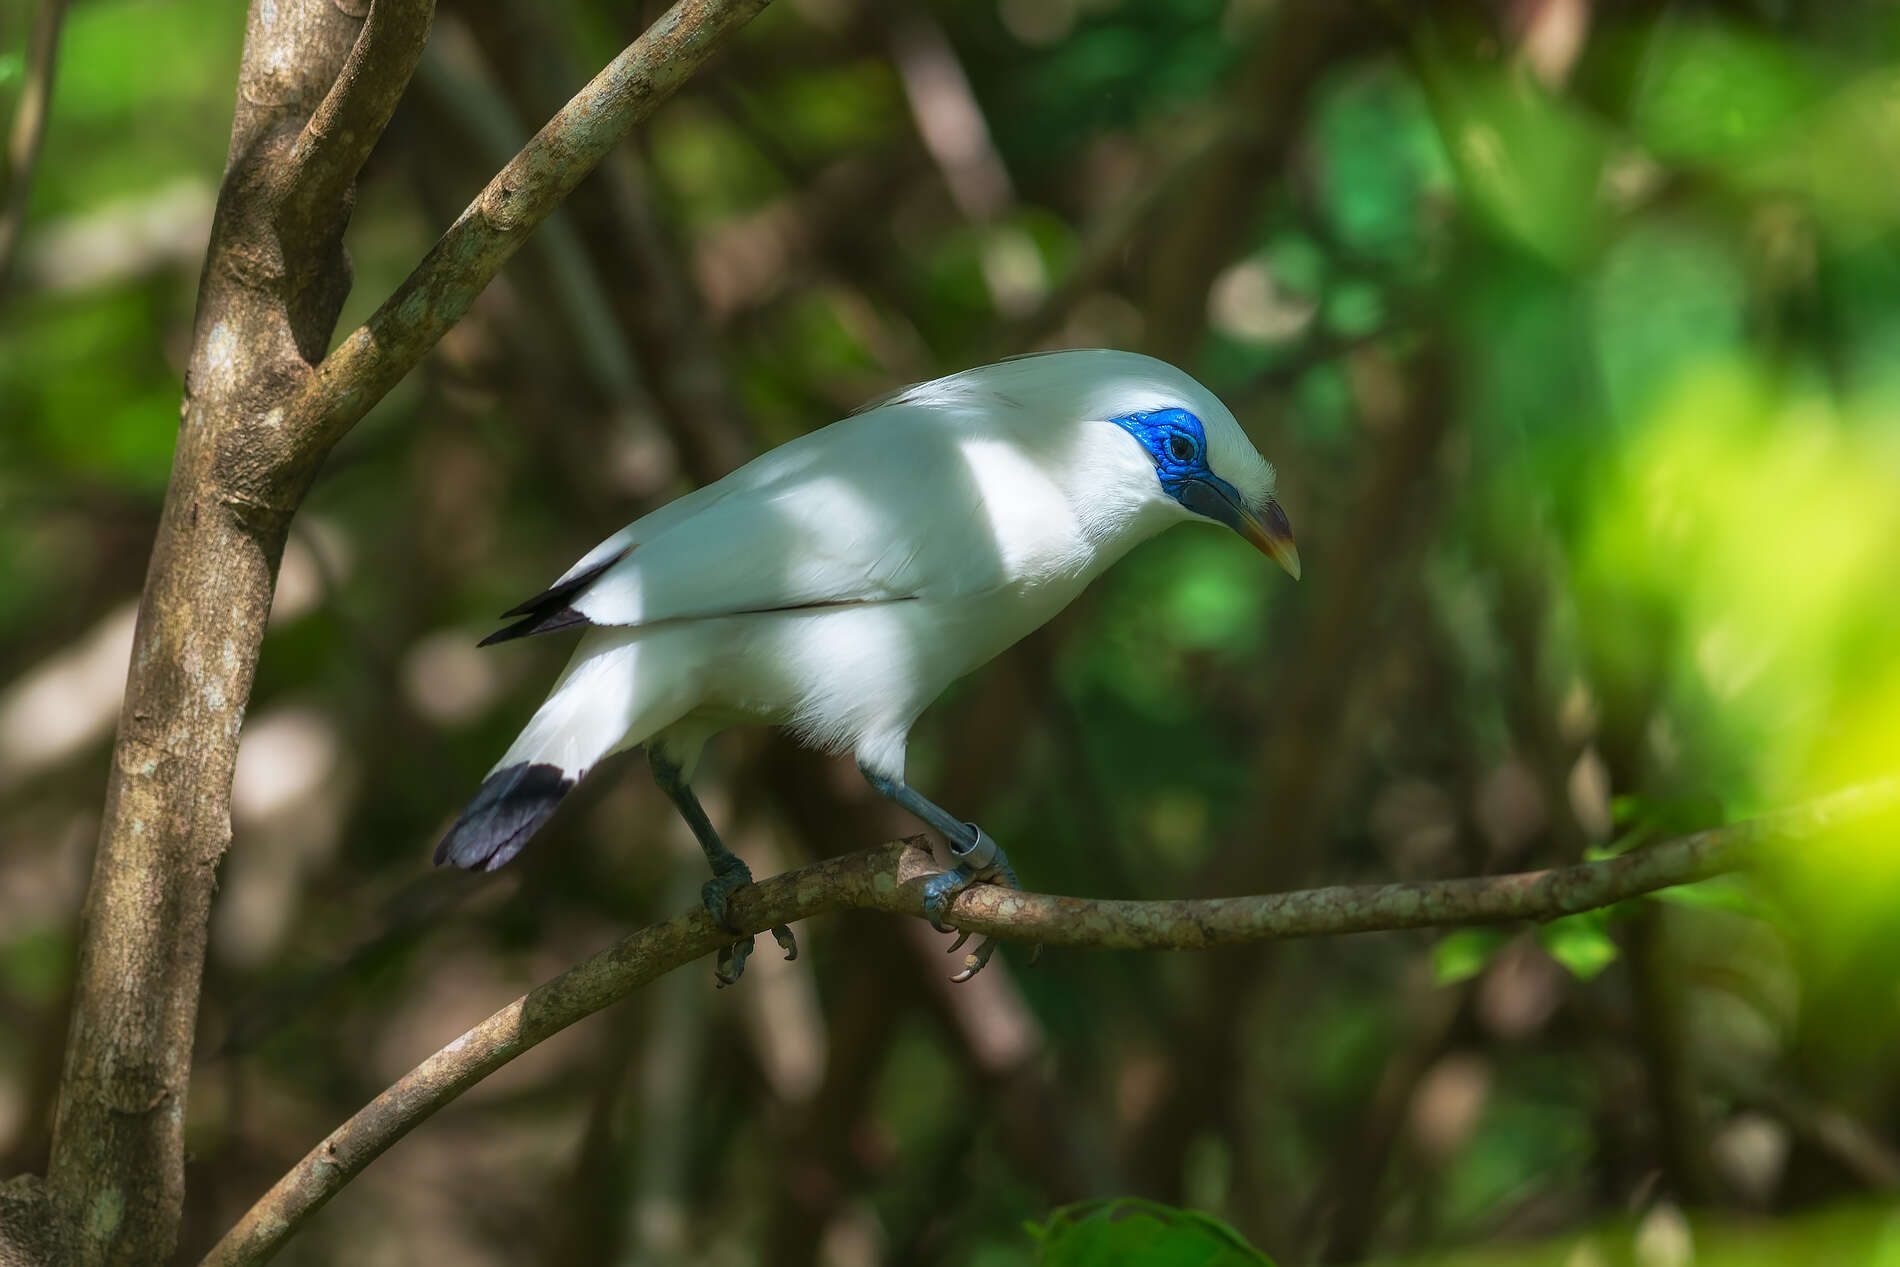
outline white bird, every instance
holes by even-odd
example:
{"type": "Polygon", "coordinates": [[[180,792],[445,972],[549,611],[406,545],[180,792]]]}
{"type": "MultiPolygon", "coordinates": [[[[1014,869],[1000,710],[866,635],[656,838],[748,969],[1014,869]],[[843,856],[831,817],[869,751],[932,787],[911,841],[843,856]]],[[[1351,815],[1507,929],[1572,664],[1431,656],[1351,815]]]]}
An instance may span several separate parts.
{"type": "MultiPolygon", "coordinates": [[[[940,808],[905,783],[906,740],[916,718],[946,687],[1050,619],[1131,547],[1176,523],[1206,519],[1232,527],[1298,579],[1299,558],[1275,493],[1275,474],[1219,399],[1182,371],[1150,357],[1104,349],[1027,355],[911,387],[776,449],[641,518],[591,550],[547,590],[504,615],[519,618],[484,643],[575,627],[587,630],[551,693],[437,847],[435,861],[491,870],[511,860],[579,780],[608,754],[645,743],[655,776],[693,830],[713,871],[704,903],[724,926],[729,894],[752,880],[746,865],[725,848],[688,785],[706,739],[732,724],[781,724],[824,751],[850,751],[871,786],[942,833],[958,864],[926,885],[926,908],[937,927],[955,893],[979,880],[1017,886],[1007,859],[987,833],[940,808]]],[[[736,981],[752,941],[747,936],[721,952],[720,982],[736,981]]],[[[966,977],[988,960],[988,941],[969,957],[966,977]]],[[[796,948],[783,928],[774,931],[790,957],[796,948]]]]}

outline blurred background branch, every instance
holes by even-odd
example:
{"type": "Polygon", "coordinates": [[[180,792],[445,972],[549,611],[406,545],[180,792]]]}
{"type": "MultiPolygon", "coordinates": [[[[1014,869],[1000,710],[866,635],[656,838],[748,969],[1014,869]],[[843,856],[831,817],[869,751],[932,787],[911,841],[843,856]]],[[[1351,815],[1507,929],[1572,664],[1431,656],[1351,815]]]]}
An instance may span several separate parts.
{"type": "Polygon", "coordinates": [[[58,59],[59,38],[67,0],[39,0],[35,8],[28,49],[21,72],[21,85],[7,131],[4,171],[0,169],[0,298],[5,295],[13,271],[35,171],[40,156],[58,59]]]}
{"type": "Polygon", "coordinates": [[[285,473],[300,477],[443,337],[526,238],[633,127],[700,67],[727,33],[752,19],[770,0],[680,0],[566,104],[490,182],[397,289],[367,320],[324,358],[288,408],[300,451],[284,462],[285,473]]]}

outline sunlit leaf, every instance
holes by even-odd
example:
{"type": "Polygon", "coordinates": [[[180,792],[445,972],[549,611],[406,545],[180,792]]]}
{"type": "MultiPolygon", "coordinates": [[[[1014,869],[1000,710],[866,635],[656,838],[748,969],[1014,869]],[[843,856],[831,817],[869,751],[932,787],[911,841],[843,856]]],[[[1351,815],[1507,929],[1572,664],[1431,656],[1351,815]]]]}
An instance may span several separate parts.
{"type": "Polygon", "coordinates": [[[1210,1215],[1130,1197],[1079,1204],[1055,1211],[1046,1224],[1029,1228],[1038,1241],[1037,1267],[1272,1267],[1272,1261],[1247,1243],[1233,1227],[1210,1215]]]}
{"type": "MultiPolygon", "coordinates": [[[[1892,657],[1891,630],[1900,624],[1900,590],[1893,585],[1891,543],[1900,537],[1900,468],[1890,447],[1850,427],[1820,399],[1781,396],[1753,375],[1718,361],[1677,377],[1624,455],[1621,473],[1600,488],[1595,520],[1580,556],[1579,587],[1592,618],[1581,628],[1600,690],[1651,693],[1666,701],[1676,744],[1692,742],[1702,768],[1696,795],[1718,798],[1741,814],[1817,794],[1847,780],[1794,780],[1822,737],[1840,731],[1835,719],[1884,678],[1892,657]]],[[[1868,758],[1862,768],[1884,768],[1883,760],[1868,758]]]]}
{"type": "Polygon", "coordinates": [[[1617,958],[1618,950],[1607,929],[1607,912],[1599,910],[1582,912],[1547,923],[1538,929],[1539,940],[1549,954],[1579,979],[1588,980],[1599,974],[1617,958]]]}
{"type": "Polygon", "coordinates": [[[1433,950],[1434,982],[1441,986],[1453,984],[1474,978],[1484,971],[1498,952],[1510,939],[1510,934],[1494,928],[1466,928],[1452,931],[1438,941],[1433,950]]]}
{"type": "Polygon", "coordinates": [[[1354,252],[1410,263],[1421,258],[1429,226],[1428,196],[1442,191],[1451,181],[1446,158],[1425,100],[1414,82],[1389,69],[1346,78],[1320,105],[1315,124],[1317,151],[1323,162],[1322,198],[1339,240],[1354,252]]]}
{"type": "Polygon", "coordinates": [[[1719,23],[1659,23],[1642,54],[1642,64],[1631,107],[1631,119],[1642,142],[1654,152],[1674,158],[1711,161],[1755,158],[1787,128],[1814,96],[1814,76],[1788,48],[1719,23]]]}
{"type": "Polygon", "coordinates": [[[1746,876],[1731,875],[1715,877],[1695,884],[1679,885],[1659,890],[1650,895],[1652,899],[1693,909],[1723,911],[1756,919],[1786,921],[1785,913],[1765,898],[1753,880],[1746,876]]]}
{"type": "Polygon", "coordinates": [[[1600,193],[1608,143],[1600,128],[1549,94],[1533,79],[1491,66],[1462,64],[1443,54],[1429,54],[1422,60],[1427,90],[1444,149],[1467,201],[1497,232],[1546,260],[1567,267],[1579,262],[1596,241],[1604,209],[1600,193]]]}

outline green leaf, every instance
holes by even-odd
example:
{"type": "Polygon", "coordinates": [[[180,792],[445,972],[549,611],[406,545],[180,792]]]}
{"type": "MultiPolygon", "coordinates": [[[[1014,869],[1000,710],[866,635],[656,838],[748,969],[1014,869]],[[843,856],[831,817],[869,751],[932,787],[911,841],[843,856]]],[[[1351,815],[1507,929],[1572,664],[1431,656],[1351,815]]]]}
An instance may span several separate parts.
{"type": "Polygon", "coordinates": [[[1605,910],[1583,911],[1554,921],[1538,929],[1539,939],[1549,954],[1580,980],[1588,980],[1599,974],[1617,958],[1618,950],[1608,931],[1608,915],[1605,910]]]}
{"type": "Polygon", "coordinates": [[[37,1005],[49,1005],[58,999],[70,980],[73,966],[67,941],[60,930],[39,928],[0,947],[0,983],[22,1000],[37,1005]]]}
{"type": "Polygon", "coordinates": [[[1482,973],[1509,938],[1509,934],[1494,928],[1468,928],[1453,931],[1438,941],[1433,952],[1434,981],[1439,986],[1455,984],[1475,977],[1482,973]]]}
{"type": "Polygon", "coordinates": [[[1631,103],[1631,122],[1637,136],[1648,149],[1666,158],[1689,162],[1733,163],[1750,161],[1797,123],[1816,96],[1821,79],[1781,42],[1748,34],[1743,28],[1706,23],[1662,23],[1645,56],[1646,65],[1631,103]]]}
{"type": "Polygon", "coordinates": [[[1055,1210],[1043,1226],[1027,1225],[1039,1242],[1036,1262],[1039,1267],[1273,1267],[1271,1260],[1248,1244],[1233,1227],[1210,1215],[1134,1198],[1121,1198],[1083,1203],[1055,1210]]]}
{"type": "Polygon", "coordinates": [[[1606,845],[1589,847],[1584,854],[1584,861],[1598,861],[1617,856],[1657,839],[1686,835],[1724,824],[1728,820],[1720,800],[1707,796],[1663,798],[1624,793],[1611,799],[1612,821],[1628,830],[1606,845]]]}
{"type": "Polygon", "coordinates": [[[1540,87],[1533,79],[1488,64],[1468,62],[1429,47],[1421,60],[1422,81],[1447,159],[1466,203],[1500,236],[1562,268],[1579,264],[1600,235],[1603,219],[1602,174],[1610,148],[1606,134],[1591,119],[1540,87]]]}
{"type": "Polygon", "coordinates": [[[1789,918],[1763,896],[1747,877],[1738,875],[1725,875],[1698,882],[1658,890],[1649,895],[1652,899],[1693,909],[1721,911],[1763,921],[1787,923],[1789,918]]]}
{"type": "Polygon", "coordinates": [[[1671,836],[1681,835],[1721,825],[1728,820],[1720,799],[1707,795],[1661,797],[1638,794],[1624,794],[1613,798],[1611,805],[1614,823],[1627,827],[1645,827],[1655,832],[1671,836]]]}

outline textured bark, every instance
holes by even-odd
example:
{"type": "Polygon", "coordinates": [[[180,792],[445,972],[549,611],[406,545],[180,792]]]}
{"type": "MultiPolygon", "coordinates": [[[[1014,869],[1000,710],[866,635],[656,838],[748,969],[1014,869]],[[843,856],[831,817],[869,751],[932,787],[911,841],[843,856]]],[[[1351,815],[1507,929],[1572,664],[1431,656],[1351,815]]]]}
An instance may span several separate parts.
{"type": "Polygon", "coordinates": [[[510,164],[368,326],[324,357],[351,276],[342,245],[356,175],[401,96],[429,31],[433,0],[257,0],[249,17],[229,156],[201,285],[178,445],[144,592],[84,920],[72,1015],[46,1186],[9,1188],[9,1206],[54,1212],[66,1263],[156,1263],[172,1252],[182,1207],[184,1106],[215,869],[230,839],[229,798],[238,738],[289,521],[324,454],[442,335],[534,226],[602,156],[708,56],[718,37],[759,11],[767,0],[682,0],[574,100],[510,164]]]}
{"type": "Polygon", "coordinates": [[[36,1175],[19,1175],[0,1184],[0,1267],[42,1267],[69,1262],[64,1228],[53,1207],[51,1197],[42,1179],[36,1175]]]}
{"type": "Polygon", "coordinates": [[[273,485],[255,457],[260,438],[278,425],[271,408],[321,351],[349,285],[341,238],[349,211],[343,198],[304,218],[297,235],[281,232],[277,215],[288,187],[286,158],[348,56],[363,23],[326,0],[256,5],[249,19],[229,156],[201,286],[176,454],[142,599],[83,928],[73,1008],[47,1180],[67,1224],[73,1262],[154,1262],[175,1242],[183,1195],[183,1115],[215,868],[230,838],[229,798],[237,741],[294,498],[273,485]]]}
{"type": "MultiPolygon", "coordinates": [[[[1900,776],[1844,791],[1807,806],[1679,838],[1596,862],[1514,875],[1311,890],[1265,896],[1173,901],[1108,901],[1023,893],[980,884],[958,895],[947,922],[968,933],[1057,946],[1190,949],[1320,935],[1554,918],[1739,869],[1769,842],[1793,842],[1900,808],[1900,776]]],[[[204,1267],[234,1267],[265,1262],[300,1225],[389,1146],[480,1080],[552,1035],[659,977],[715,951],[731,937],[698,905],[669,921],[642,929],[518,999],[428,1058],[323,1140],[265,1194],[203,1260],[204,1267]]],[[[753,932],[850,908],[923,917],[922,885],[939,867],[918,838],[819,862],[738,891],[728,912],[735,926],[753,932]]]]}

